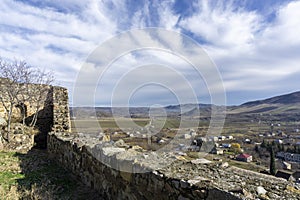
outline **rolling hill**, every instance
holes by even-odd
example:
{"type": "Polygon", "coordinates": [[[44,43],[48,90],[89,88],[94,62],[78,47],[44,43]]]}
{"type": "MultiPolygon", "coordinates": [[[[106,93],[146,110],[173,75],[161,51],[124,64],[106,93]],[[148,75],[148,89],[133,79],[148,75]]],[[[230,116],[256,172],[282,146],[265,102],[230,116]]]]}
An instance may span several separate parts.
{"type": "MultiPolygon", "coordinates": [[[[300,92],[295,92],[293,93],[287,94],[273,97],[261,100],[247,102],[237,106],[226,106],[227,120],[238,120],[242,121],[247,120],[254,117],[260,116],[260,118],[271,118],[275,120],[279,120],[300,121],[300,92]]],[[[224,106],[220,106],[208,104],[185,104],[181,105],[171,105],[164,107],[165,111],[169,117],[180,117],[178,116],[198,118],[197,117],[208,119],[210,116],[212,109],[224,110],[224,106]]],[[[88,107],[71,107],[71,116],[76,116],[76,118],[104,117],[112,117],[112,109],[108,107],[98,107],[94,108],[88,107]]],[[[124,108],[114,108],[118,116],[127,117],[133,117],[137,118],[142,117],[149,117],[149,108],[145,107],[130,107],[129,111],[130,114],[126,113],[124,108]]]]}

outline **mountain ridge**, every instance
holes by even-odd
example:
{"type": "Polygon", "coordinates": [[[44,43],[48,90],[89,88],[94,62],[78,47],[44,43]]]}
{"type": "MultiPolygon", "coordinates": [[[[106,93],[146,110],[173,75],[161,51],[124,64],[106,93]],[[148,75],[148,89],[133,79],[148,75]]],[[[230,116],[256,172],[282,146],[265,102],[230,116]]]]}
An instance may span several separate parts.
{"type": "MultiPolygon", "coordinates": [[[[221,106],[210,104],[187,104],[169,105],[164,107],[166,114],[170,117],[174,117],[176,118],[180,116],[184,117],[203,118],[210,118],[213,109],[218,110],[222,112],[226,112],[227,119],[230,118],[236,120],[240,120],[242,119],[247,120],[255,118],[255,117],[264,115],[267,118],[271,116],[279,120],[291,119],[294,120],[300,120],[300,91],[299,91],[272,97],[260,100],[252,101],[247,102],[237,106],[221,106]]],[[[109,107],[71,107],[71,116],[77,116],[86,118],[87,117],[109,117],[118,116],[138,118],[148,118],[150,109],[153,111],[157,109],[154,108],[144,107],[130,107],[129,112],[126,112],[127,109],[123,107],[118,108],[116,107],[113,108],[109,107]],[[117,112],[112,113],[113,110],[117,112]]],[[[161,108],[156,111],[160,112],[161,108]]]]}
{"type": "Polygon", "coordinates": [[[247,102],[240,105],[241,106],[251,106],[259,104],[287,104],[300,103],[300,91],[296,91],[298,92],[294,92],[277,96],[276,96],[261,100],[256,100],[247,102]]]}

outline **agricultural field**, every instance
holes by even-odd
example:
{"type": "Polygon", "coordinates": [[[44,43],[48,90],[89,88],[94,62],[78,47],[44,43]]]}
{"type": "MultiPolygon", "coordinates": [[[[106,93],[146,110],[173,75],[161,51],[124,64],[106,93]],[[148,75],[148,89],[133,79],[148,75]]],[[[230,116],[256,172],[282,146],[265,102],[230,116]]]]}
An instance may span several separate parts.
{"type": "MultiPolygon", "coordinates": [[[[71,120],[72,128],[72,132],[94,133],[100,132],[100,127],[103,129],[118,129],[121,127],[124,129],[129,129],[133,128],[128,123],[132,120],[135,124],[141,128],[145,127],[150,122],[149,118],[136,118],[132,119],[128,118],[118,118],[117,120],[121,125],[119,126],[114,118],[105,118],[103,119],[98,119],[100,120],[93,119],[75,120],[71,120]]],[[[183,119],[181,123],[180,119],[174,118],[169,118],[165,120],[163,119],[158,119],[153,122],[154,127],[162,127],[165,129],[176,129],[180,127],[180,123],[182,126],[182,128],[192,128],[196,129],[201,126],[206,126],[209,124],[206,122],[200,122],[197,120],[187,120],[183,119]]]]}

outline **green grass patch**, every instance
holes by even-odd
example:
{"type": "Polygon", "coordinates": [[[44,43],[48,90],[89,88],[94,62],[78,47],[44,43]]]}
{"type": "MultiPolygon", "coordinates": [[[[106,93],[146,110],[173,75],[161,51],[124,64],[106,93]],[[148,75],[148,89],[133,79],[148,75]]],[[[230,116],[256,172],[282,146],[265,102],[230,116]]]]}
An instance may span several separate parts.
{"type": "Polygon", "coordinates": [[[95,193],[79,182],[70,175],[72,174],[59,166],[53,161],[49,160],[47,152],[43,150],[32,150],[26,154],[22,154],[14,152],[0,152],[0,200],[5,199],[9,200],[12,199],[77,199],[80,197],[84,197],[88,194],[94,195],[95,199],[99,199],[95,193]]]}
{"type": "Polygon", "coordinates": [[[5,172],[0,172],[0,186],[2,186],[5,190],[9,190],[9,188],[13,185],[17,185],[17,180],[24,178],[25,176],[24,174],[16,173],[8,171],[3,171],[5,172]]]}

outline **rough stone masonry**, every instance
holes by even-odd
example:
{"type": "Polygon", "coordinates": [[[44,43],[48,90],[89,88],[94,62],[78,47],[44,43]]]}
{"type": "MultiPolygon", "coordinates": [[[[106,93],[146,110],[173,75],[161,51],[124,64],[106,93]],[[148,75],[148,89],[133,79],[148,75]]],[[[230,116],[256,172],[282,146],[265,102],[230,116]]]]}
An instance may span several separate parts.
{"type": "Polygon", "coordinates": [[[196,161],[187,161],[181,160],[171,152],[159,153],[151,152],[146,154],[135,148],[121,148],[107,142],[102,142],[95,136],[64,133],[50,133],[48,136],[48,149],[50,154],[60,163],[79,177],[85,184],[98,191],[107,199],[206,199],[210,200],[223,199],[229,200],[244,199],[300,199],[300,195],[295,192],[292,183],[275,177],[245,170],[230,166],[226,163],[219,162],[207,163],[203,164],[196,161]],[[157,167],[165,162],[170,162],[171,164],[159,169],[157,167]]]}
{"type": "MultiPolygon", "coordinates": [[[[48,132],[52,131],[57,132],[71,132],[70,117],[68,100],[68,92],[66,88],[55,86],[43,85],[46,91],[43,98],[40,98],[45,102],[39,102],[38,104],[34,101],[28,101],[24,102],[26,109],[26,119],[30,119],[36,111],[38,114],[38,118],[37,127],[39,130],[39,134],[35,137],[35,141],[39,147],[46,147],[47,136],[48,132]]],[[[21,113],[16,104],[13,110],[13,117],[17,119],[21,117],[21,113]]],[[[6,117],[6,111],[1,100],[0,105],[0,117],[6,117]]],[[[0,96],[3,100],[5,104],[9,104],[8,97],[4,94],[0,94],[0,96]]],[[[33,90],[38,90],[34,87],[39,87],[34,84],[29,84],[29,88],[33,90]]],[[[0,88],[5,79],[0,78],[0,88]]]]}

